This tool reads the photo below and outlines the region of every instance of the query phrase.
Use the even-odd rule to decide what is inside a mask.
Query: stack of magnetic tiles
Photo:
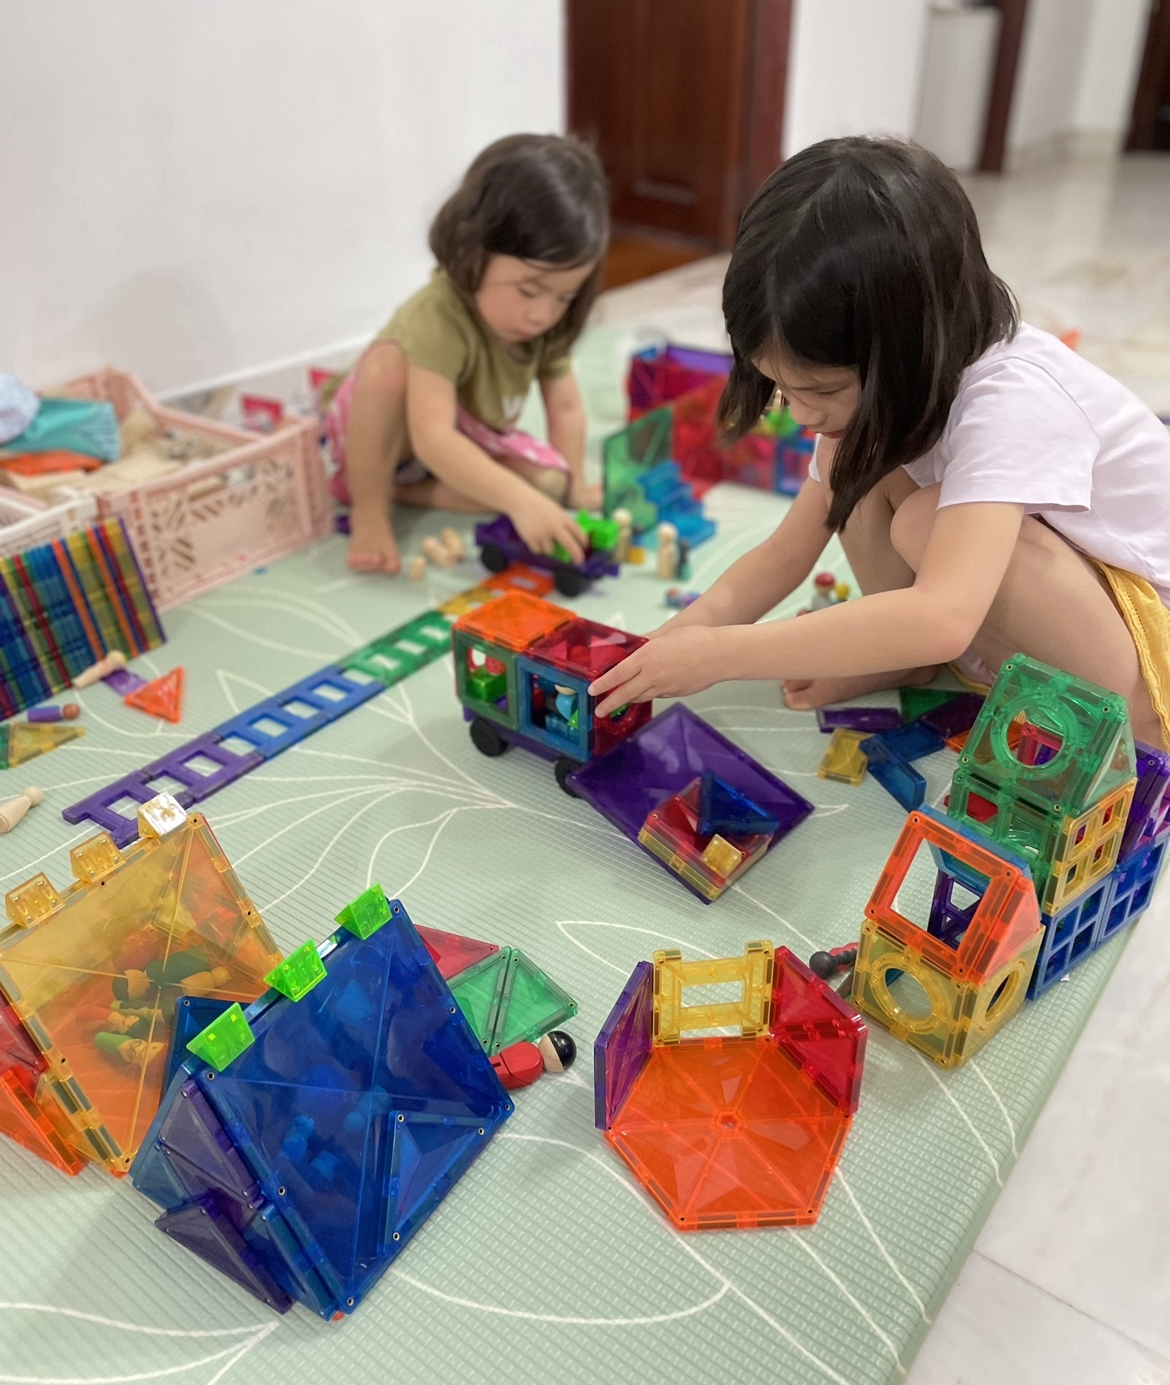
[[[298,1300],[327,1318],[351,1312],[484,1147],[511,1107],[492,1060],[514,1044],[534,1041],[577,1013],[576,1002],[518,950],[412,924],[403,907],[374,884],[339,913],[337,932],[282,957],[203,817],[163,793],[139,808],[139,839],[125,853],[103,832],[71,850],[74,881],[59,892],[42,873],[11,890],[4,901],[9,925],[0,930],[0,1131],[67,1175],[93,1164],[132,1183],[162,1209],[158,1229],[280,1312]]]
[[[11,557],[0,558],[0,718],[7,718],[69,687],[76,675],[115,648],[132,657],[162,645],[165,637],[121,519],[109,518],[91,527]]]
[[[867,905],[851,995],[858,1008],[944,1067],[963,1063],[1020,1009],[1026,996],[1035,999],[1138,916],[1149,903],[1170,839],[1170,754],[1133,742],[1125,701],[1116,694],[1018,654],[1005,662],[961,749],[945,817],[930,808],[915,806]],[[925,930],[899,912],[898,896],[920,845],[929,846],[937,870],[928,923]],[[919,984],[916,1000],[905,989],[904,975]]]

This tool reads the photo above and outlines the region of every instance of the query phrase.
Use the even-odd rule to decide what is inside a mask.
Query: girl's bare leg
[[[973,644],[977,653],[993,671],[1017,651],[1102,686],[1126,699],[1135,737],[1157,748],[1163,745],[1161,726],[1150,699],[1132,638],[1103,578],[1093,564],[1050,528],[1032,517],[1026,517],[1001,587]],[[920,564],[936,513],[938,486],[930,486],[907,498],[898,511],[890,533],[895,548],[912,568]]]
[[[900,467],[875,486],[853,512],[841,535],[842,545],[863,595],[913,586],[915,571],[894,546],[890,533],[896,512],[919,488]],[[930,683],[938,673],[937,665],[861,676],[787,680],[781,685],[786,705],[794,709],[808,709],[844,701],[872,691]],[[831,496],[825,485],[826,514]]]
[[[437,478],[433,477],[405,486],[397,486],[394,493],[396,501],[416,506],[442,508],[471,513],[482,513],[484,507]],[[521,476],[538,490],[558,501],[563,501],[568,493],[570,478],[568,473],[533,463],[518,457],[507,457],[500,463]]]
[[[348,564],[354,571],[397,573],[401,565],[392,525],[391,503],[394,491],[394,475],[400,461],[409,454],[406,413],[407,362],[402,350],[393,342],[374,343],[359,363],[346,436],[346,478],[352,499]]]

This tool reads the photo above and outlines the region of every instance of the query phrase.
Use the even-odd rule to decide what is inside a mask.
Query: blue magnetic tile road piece
[[[262,760],[270,759],[327,724],[327,720],[319,711],[305,717],[285,710],[276,698],[271,698],[251,707],[230,721],[215,728],[214,734],[221,738],[236,737],[254,746],[256,752]]]
[[[239,755],[223,746],[215,733],[206,733],[152,762],[142,770],[148,784],[165,776],[184,785],[187,795],[176,794],[183,807],[200,802],[263,762],[263,756],[257,752]],[[201,760],[213,763],[217,768],[209,772],[196,762]]]
[[[214,728],[214,733],[220,740],[234,735],[252,744],[263,759],[270,759],[384,690],[380,682],[358,682],[334,664],[319,671]]]
[[[194,1061],[178,1070],[130,1174],[135,1186],[173,1213],[208,1194],[276,1284],[326,1318],[353,1311],[513,1109],[485,1053],[399,901],[391,901],[390,919],[366,940],[342,930],[320,949],[327,976],[297,1003],[270,992],[246,1012],[256,1041],[219,1074]],[[158,1166],[160,1156],[171,1165],[166,1175]],[[235,1279],[230,1265],[216,1266]]]
[[[887,747],[883,736],[877,735],[860,742],[859,748],[868,758],[868,771],[899,803],[908,813],[923,806],[926,790],[926,780],[918,771]]]

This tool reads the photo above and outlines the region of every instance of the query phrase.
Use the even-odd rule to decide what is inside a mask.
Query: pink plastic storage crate
[[[50,505],[39,499],[19,492],[0,488],[0,556],[12,556],[62,537],[75,530],[90,526],[97,513],[97,505],[93,495],[79,494],[60,499]]]
[[[315,419],[291,418],[267,437],[160,405],[133,374],[108,367],[71,381],[53,393],[112,402],[120,421],[138,404],[162,425],[192,431],[237,444],[219,456],[186,464],[181,471],[124,489],[95,492],[99,516],[120,515],[129,532],[156,606],[163,611],[246,572],[330,535],[332,507]]]

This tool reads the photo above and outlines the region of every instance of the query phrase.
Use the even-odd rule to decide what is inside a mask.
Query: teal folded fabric
[[[116,460],[121,453],[121,442],[117,419],[113,406],[106,402],[44,398],[35,416],[23,432],[12,438],[4,446],[3,451],[12,454],[66,450],[92,456],[104,461]]]

